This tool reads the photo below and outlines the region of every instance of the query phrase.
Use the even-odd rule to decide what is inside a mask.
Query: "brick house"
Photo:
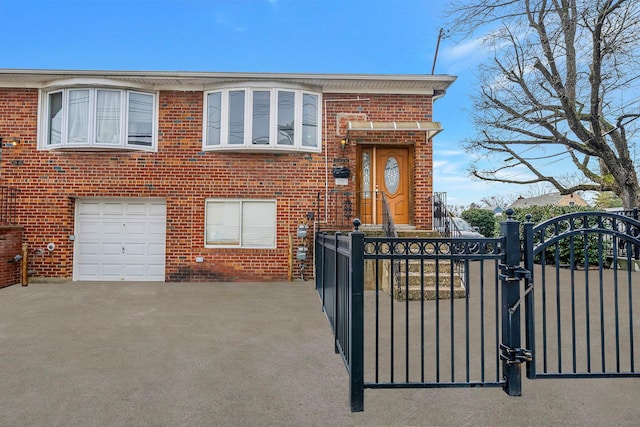
[[[311,229],[331,228],[358,215],[369,224],[381,223],[380,200],[384,191],[395,222],[426,230],[432,228],[432,137],[443,129],[433,120],[432,103],[444,94],[456,77],[445,75],[370,75],[23,70],[0,70],[0,186],[17,190],[16,223],[24,228],[31,276],[50,279],[191,281],[226,280],[283,280],[290,275],[298,225],[306,222]]]

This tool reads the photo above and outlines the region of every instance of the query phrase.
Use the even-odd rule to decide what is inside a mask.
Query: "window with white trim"
[[[276,200],[244,200],[210,199],[205,202],[205,247],[276,248]]]
[[[272,88],[234,88],[205,92],[205,100],[203,150],[249,150],[306,151],[317,152],[321,151],[321,121],[320,94],[296,89]]]
[[[99,148],[125,148],[145,150],[153,150],[156,146],[155,124],[156,110],[156,97],[154,93],[106,88],[95,88],[64,88],[43,93],[41,147],[46,149],[65,148],[88,149]]]

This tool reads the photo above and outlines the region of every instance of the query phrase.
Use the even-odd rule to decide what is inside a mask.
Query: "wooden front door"
[[[369,224],[381,224],[383,212],[382,203],[382,192],[385,195],[395,224],[410,224],[410,210],[411,202],[410,198],[411,186],[410,159],[410,147],[391,147],[365,146],[360,150],[359,161],[359,214],[362,221]]]

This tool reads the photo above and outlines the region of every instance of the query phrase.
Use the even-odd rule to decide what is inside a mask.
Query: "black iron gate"
[[[636,369],[638,361],[634,347],[640,328],[634,326],[640,303],[634,296],[633,281],[638,282],[640,268],[632,255],[640,245],[640,221],[608,213],[583,213],[561,216],[537,226],[509,219],[501,223],[501,238],[467,239],[463,238],[415,239],[387,237],[367,237],[357,230],[347,235],[319,233],[316,237],[316,286],[335,336],[336,352],[342,355],[350,377],[350,398],[352,411],[363,411],[365,388],[501,387],[511,396],[521,395],[521,366],[526,362],[528,378],[557,377],[640,376]]]
[[[531,378],[640,376],[636,368],[639,362],[634,343],[640,338],[640,328],[634,327],[640,313],[640,291],[633,288],[640,282],[640,265],[635,258],[640,246],[640,222],[630,217],[610,213],[594,212],[580,212],[561,216],[535,226],[529,222],[524,224],[525,267],[532,274],[524,281],[527,304],[527,347],[535,354],[527,367],[527,376]]]

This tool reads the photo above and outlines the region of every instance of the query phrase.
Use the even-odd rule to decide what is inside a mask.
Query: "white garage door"
[[[76,219],[74,280],[135,281],[165,281],[165,271],[166,204],[164,200],[152,199],[78,199],[76,203]]]

